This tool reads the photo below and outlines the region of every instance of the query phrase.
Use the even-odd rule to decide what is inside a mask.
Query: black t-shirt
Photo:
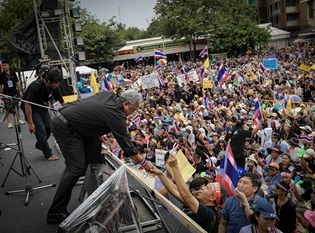
[[[199,225],[208,232],[213,233],[214,233],[218,232],[218,228],[219,218],[215,209],[215,207],[211,206],[206,206],[201,203],[199,203],[199,206],[198,211],[194,218],[194,219],[198,225]]]
[[[236,128],[238,129],[234,129],[228,133],[228,137],[231,139],[230,143],[234,158],[243,158],[245,153],[245,144],[246,138],[248,138],[252,136],[252,132],[251,130],[247,130],[240,128]]]
[[[122,103],[119,97],[115,93],[108,91],[102,91],[90,97],[67,103],[64,107],[59,110],[62,115],[67,119],[72,129],[79,134],[82,138],[97,137],[112,132],[115,138],[124,152],[124,156],[128,156],[138,155],[138,148],[133,145],[127,130],[126,116],[123,110]]]
[[[15,96],[18,95],[18,92],[16,84],[19,81],[17,76],[15,72],[11,72],[8,74],[7,74],[4,72],[3,71],[0,75],[0,85],[3,85],[3,93],[1,93],[7,95],[11,96]]]
[[[47,102],[51,100],[56,101],[60,101],[58,102],[63,103],[64,101],[61,94],[59,87],[55,89],[51,89],[46,87],[45,84],[45,80],[41,79],[42,80],[37,80],[31,83],[26,90],[24,94],[23,99],[29,102],[35,103],[40,105],[47,106]],[[49,110],[47,108],[39,107],[41,106],[32,105],[32,111],[41,112],[45,112]],[[26,103],[22,102],[21,107],[24,111],[25,107],[24,106],[25,104]]]

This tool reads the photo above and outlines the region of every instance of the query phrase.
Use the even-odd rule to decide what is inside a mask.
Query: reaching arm
[[[260,130],[260,126],[259,125],[257,126],[252,130],[252,134],[253,136]]]
[[[168,164],[172,167],[176,184],[177,189],[181,196],[184,201],[191,210],[192,212],[196,214],[198,212],[199,204],[198,200],[191,194],[181,174],[180,170],[178,166],[177,160],[175,155],[170,155],[170,156],[167,161]]]
[[[185,203],[177,189],[176,185],[167,177],[166,176],[162,171],[157,168],[153,166],[153,167],[151,170],[150,168],[150,172],[159,177],[164,186],[167,191],[180,201],[184,203]],[[159,191],[161,193],[165,190],[162,189],[161,192]]]

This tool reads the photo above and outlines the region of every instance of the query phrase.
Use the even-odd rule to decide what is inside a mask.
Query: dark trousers
[[[71,198],[72,190],[79,178],[79,177],[83,175],[86,169],[88,163],[99,163],[103,162],[101,154],[101,143],[97,137],[93,138],[84,138],[77,134],[70,126],[71,125],[65,123],[56,116],[53,117],[52,124],[52,130],[54,137],[55,137],[64,157],[66,167],[57,189],[53,200],[48,213],[67,213],[67,207]]]
[[[234,158],[235,162],[238,167],[245,168],[245,157],[241,157],[243,158]]]
[[[47,140],[48,140],[51,134],[51,118],[48,111],[42,113],[34,111],[33,110],[32,116],[35,127],[35,135],[37,140],[36,144],[36,148],[41,149],[45,157],[46,158],[47,158],[51,157],[52,153],[52,151],[49,145]]]

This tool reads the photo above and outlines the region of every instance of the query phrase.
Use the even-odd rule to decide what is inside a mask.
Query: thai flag
[[[159,86],[161,89],[162,85],[163,87],[164,81],[161,74],[161,70],[160,68],[157,72],[157,74],[159,82]]]
[[[223,64],[224,63],[221,63],[218,71],[218,82],[221,87],[224,83],[225,83],[229,76],[229,74]]]
[[[264,74],[266,69],[266,68],[264,64],[262,63],[260,63],[260,69],[261,69]]]
[[[312,144],[313,142],[313,136],[312,138],[309,134],[309,136],[304,134],[301,134],[299,138],[299,140],[303,143]]]
[[[216,181],[222,183],[225,187],[229,196],[233,196],[234,194],[234,190],[237,186],[238,181],[239,179],[239,175],[232,151],[230,144],[228,144],[225,153],[225,155],[220,165],[219,171],[218,172],[216,176]]]
[[[254,104],[255,109],[254,114],[254,123],[255,125],[259,125],[263,117],[262,110],[258,99],[256,97],[255,102],[255,106]]]
[[[106,77],[104,77],[104,80],[102,86],[103,91],[104,89],[109,91],[113,91],[113,88],[110,82],[109,83]]]
[[[140,55],[137,57],[136,57],[134,61],[137,63],[141,61],[143,61],[143,57]]]
[[[159,58],[167,59],[167,58],[166,54],[165,54],[159,50],[154,50],[154,57]]]
[[[206,45],[205,48],[200,52],[199,57],[203,57],[203,58],[207,55],[208,57],[208,49]]]
[[[156,67],[153,69],[157,71],[162,69],[162,66],[160,65],[156,65],[158,66],[154,66]]]
[[[185,65],[182,67],[182,71],[186,74],[187,74],[189,70],[188,69]]]
[[[194,110],[193,112],[193,116],[195,119],[198,115],[197,110]]]
[[[172,149],[176,151],[178,151],[180,147],[180,145],[179,144],[175,142]]]
[[[199,79],[201,83],[202,81],[203,83],[203,79],[205,71],[205,67],[204,66],[200,67]]]
[[[299,53],[298,58],[302,58],[305,57],[306,53],[304,52],[300,54]]]
[[[173,71],[177,77],[179,75],[179,71],[177,67],[176,61],[173,61]]]
[[[139,115],[137,113],[131,120],[134,124],[139,125],[140,124],[140,120],[141,120]]]
[[[209,107],[209,103],[208,105],[209,100],[208,96],[204,95],[203,100],[204,105],[208,110]]]

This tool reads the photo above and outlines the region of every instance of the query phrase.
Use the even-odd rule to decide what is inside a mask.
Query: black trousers
[[[235,162],[238,167],[245,168],[245,157],[241,157],[243,158],[234,158]]]
[[[104,158],[101,154],[101,143],[97,137],[93,138],[84,138],[79,135],[67,124],[61,120],[58,116],[54,116],[52,123],[52,132],[61,150],[65,160],[66,167],[57,189],[53,200],[48,213],[67,213],[67,207],[69,203],[71,198],[72,190],[79,178],[79,177],[83,175],[87,167],[88,163],[104,163]]]

